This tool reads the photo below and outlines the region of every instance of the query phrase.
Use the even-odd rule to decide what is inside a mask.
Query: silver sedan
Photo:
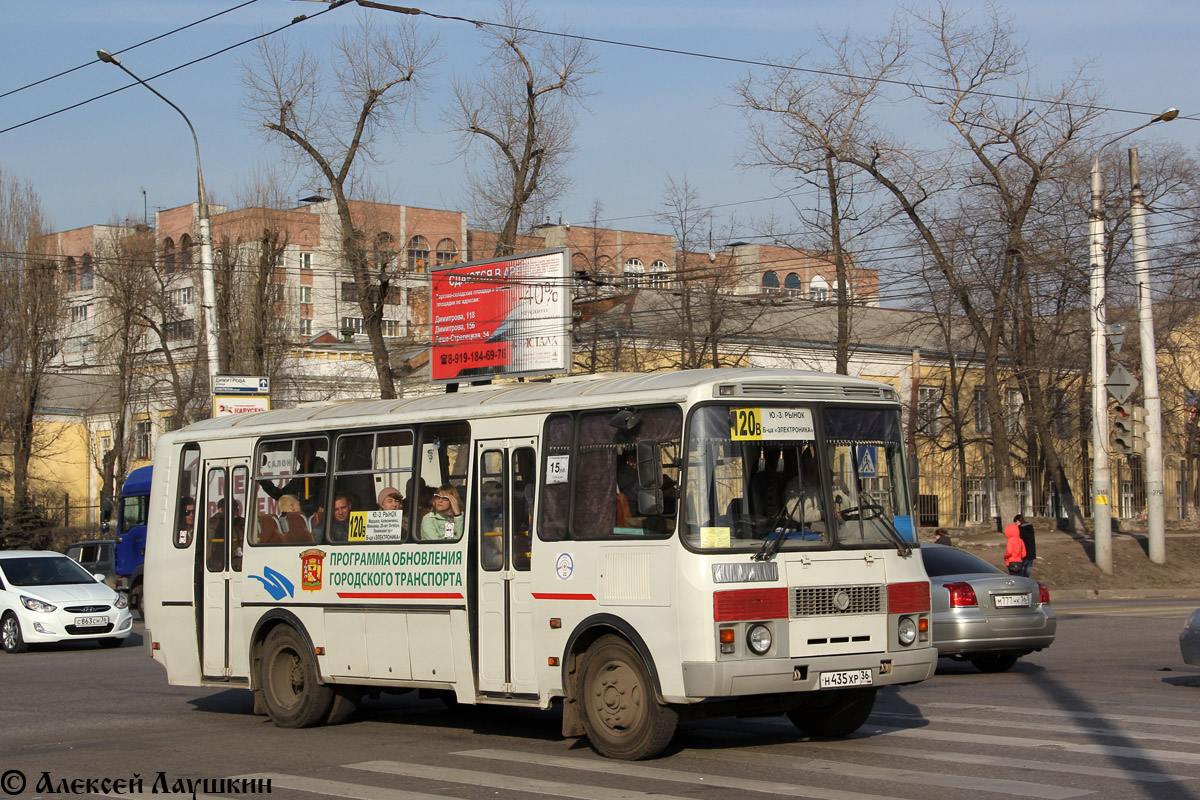
[[[950,546],[923,544],[920,550],[931,584],[933,640],[940,656],[970,661],[983,672],[1002,672],[1012,667],[1020,657],[1049,646],[1053,641],[1056,631],[1056,616],[1050,605],[1049,591],[1045,584],[1033,579],[1007,574],[971,553]]]

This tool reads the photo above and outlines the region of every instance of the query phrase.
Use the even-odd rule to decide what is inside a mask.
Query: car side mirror
[[[102,573],[93,573],[93,576],[97,582],[102,583],[106,582],[106,576]]]

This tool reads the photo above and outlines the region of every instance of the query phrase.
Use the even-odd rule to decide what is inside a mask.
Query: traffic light
[[[1140,455],[1144,455],[1146,446],[1146,436],[1145,409],[1140,406],[1133,406],[1131,410],[1133,441],[1133,453]]]
[[[1134,419],[1131,406],[1123,404],[1118,404],[1114,407],[1112,429],[1114,448],[1114,453],[1122,455],[1131,455],[1135,453]]]

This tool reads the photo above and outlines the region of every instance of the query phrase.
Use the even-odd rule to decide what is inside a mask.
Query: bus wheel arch
[[[266,713],[278,727],[309,727],[328,722],[338,697],[334,687],[322,680],[315,655],[315,647],[305,628],[291,612],[277,609],[267,614],[257,623],[251,642],[251,687],[254,691],[254,713]]]
[[[610,615],[596,615],[577,626],[567,645],[564,672],[563,736],[586,735],[594,749],[607,757],[638,760],[655,756],[667,745],[673,736],[679,715],[663,701],[658,674],[645,642],[624,621]]]

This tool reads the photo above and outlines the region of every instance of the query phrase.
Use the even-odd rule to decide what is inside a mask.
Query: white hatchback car
[[[103,647],[119,647],[132,631],[132,618],[126,597],[116,592],[73,560],[60,553],[43,551],[0,551],[0,644],[7,653],[23,652],[29,644],[77,640],[95,640]]]

